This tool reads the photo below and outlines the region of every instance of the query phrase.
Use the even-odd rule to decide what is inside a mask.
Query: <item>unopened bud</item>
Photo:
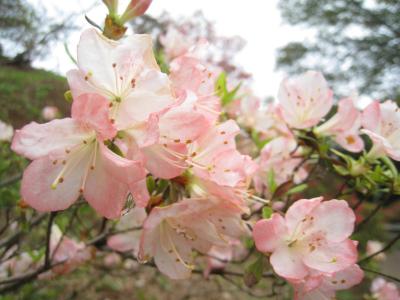
[[[69,90],[65,92],[64,95],[65,100],[69,103],[72,103],[73,101],[73,99],[72,92]]]
[[[131,0],[125,11],[121,17],[120,22],[125,23],[131,19],[142,15],[146,12],[152,1],[153,0]]]

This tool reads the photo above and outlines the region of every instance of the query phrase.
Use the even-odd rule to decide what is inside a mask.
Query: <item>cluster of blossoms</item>
[[[323,76],[314,70],[283,81],[278,92],[278,103],[265,106],[249,90],[240,89],[241,95],[223,108],[215,86],[220,70],[198,55],[198,47],[207,47],[202,41],[195,47],[183,41],[177,32],[169,32],[162,38],[169,60],[169,75],[162,72],[154,56],[151,35],[134,34],[117,41],[110,39],[93,28],[83,31],[77,50],[77,68],[68,72],[67,77],[73,99],[70,118],[56,119],[57,111],[49,106],[42,117],[51,121],[45,124],[31,123],[15,132],[11,149],[32,161],[23,174],[21,193],[24,201],[36,210],[46,212],[68,209],[82,196],[101,217],[120,220],[116,227],[122,232],[108,237],[107,246],[118,252],[131,252],[139,262],[152,260],[161,272],[173,279],[189,278],[196,263],[196,253],[209,255],[207,274],[213,269],[221,268],[236,255],[242,238],[252,236],[259,251],[268,255],[274,272],[294,286],[296,299],[332,299],[337,290],[347,289],[361,282],[364,273],[357,264],[357,242],[350,239],[355,223],[355,216],[345,200],[323,201],[322,197],[298,200],[284,213],[284,205],[271,204],[276,211],[269,219],[243,221],[243,216],[258,210],[272,198],[276,187],[289,181],[299,185],[308,177],[309,169],[302,158],[309,149],[299,142],[298,135],[320,139],[328,139],[349,152],[362,152],[365,147],[361,134],[367,134],[374,144],[366,156],[370,161],[386,155],[400,161],[400,111],[393,102],[373,102],[363,112],[359,111],[352,97],[339,100],[336,113],[325,121],[333,106],[333,94]],[[54,227],[50,242],[52,262],[59,264],[43,277],[68,272],[91,257],[90,248],[64,236]],[[239,151],[235,141],[237,136],[255,134],[264,144],[254,153],[245,147]],[[149,6],[150,1],[132,1],[131,14],[140,14]],[[112,13],[116,11],[115,1],[104,1]],[[127,209],[129,199],[134,200],[135,208]],[[382,293],[383,288],[376,287],[373,293]]]
[[[233,120],[218,123],[220,111],[219,98],[215,96],[214,87],[215,76],[203,62],[188,52],[172,61],[169,76],[160,71],[153,55],[151,37],[147,35],[133,35],[119,42],[111,41],[92,28],[83,32],[78,48],[78,69],[70,71],[67,75],[73,98],[71,118],[57,119],[45,124],[32,123],[17,131],[11,149],[33,161],[24,173],[21,186],[21,193],[25,202],[40,211],[55,211],[68,208],[82,195],[97,212],[107,218],[120,218],[128,196],[132,195],[138,209],[147,207],[148,216],[144,220],[138,256],[143,261],[152,257],[161,271],[173,278],[186,278],[190,273],[192,248],[205,254],[214,246],[225,246],[248,231],[240,216],[247,211],[247,187],[257,165],[248,157],[236,151],[235,138],[240,129]],[[177,190],[177,194],[155,208],[156,195],[150,195],[146,183],[146,176],[161,179],[174,179],[170,182]]]

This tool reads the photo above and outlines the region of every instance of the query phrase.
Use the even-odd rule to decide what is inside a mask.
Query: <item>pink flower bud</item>
[[[143,15],[151,4],[152,0],[132,0],[127,7],[125,11],[121,17],[121,22],[124,23],[131,19],[135,18],[135,17]]]

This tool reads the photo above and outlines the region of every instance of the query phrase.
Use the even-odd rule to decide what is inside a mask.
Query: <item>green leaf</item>
[[[229,91],[227,88],[227,82],[226,73],[222,72],[219,76],[216,82],[215,87],[217,95],[221,98],[221,102],[223,106],[225,106],[232,102],[236,97],[237,92],[240,90],[241,84],[240,82],[233,90]]]
[[[343,176],[345,176],[349,175],[349,170],[348,172],[347,168],[344,167],[339,165],[333,165],[333,167],[337,173]]]
[[[148,176],[146,180],[146,182],[147,188],[150,194],[156,189],[156,184],[154,178],[152,176]]]
[[[275,175],[273,170],[272,169],[268,172],[267,177],[267,185],[272,195],[273,194],[274,194],[276,190],[277,186],[275,179]]]
[[[64,95],[65,100],[69,103],[72,103],[73,101],[73,99],[72,92],[69,90],[65,92]]]
[[[286,194],[288,195],[292,195],[298,193],[299,193],[307,189],[308,187],[309,186],[305,183],[303,184],[301,184],[294,187],[289,190],[288,190]]]
[[[262,213],[262,217],[265,219],[269,219],[271,216],[273,212],[272,208],[267,206],[265,206],[264,208],[263,206]]]
[[[261,253],[256,260],[248,266],[247,266],[245,270],[243,279],[246,286],[251,287],[255,285],[261,280],[264,269],[264,257]]]
[[[244,240],[244,245],[246,249],[252,249],[254,246],[254,240],[252,238],[248,237],[247,236]]]

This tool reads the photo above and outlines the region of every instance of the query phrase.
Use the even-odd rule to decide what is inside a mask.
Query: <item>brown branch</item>
[[[391,275],[385,274],[375,270],[368,269],[364,267],[362,267],[360,268],[367,272],[378,275],[384,277],[385,277],[396,282],[399,282],[400,284],[400,278],[395,277]]]
[[[57,214],[57,212],[51,212],[49,218],[46,234],[46,248],[45,257],[44,268],[47,269],[49,268],[50,264],[50,263],[51,241],[52,226],[55,218]]]

